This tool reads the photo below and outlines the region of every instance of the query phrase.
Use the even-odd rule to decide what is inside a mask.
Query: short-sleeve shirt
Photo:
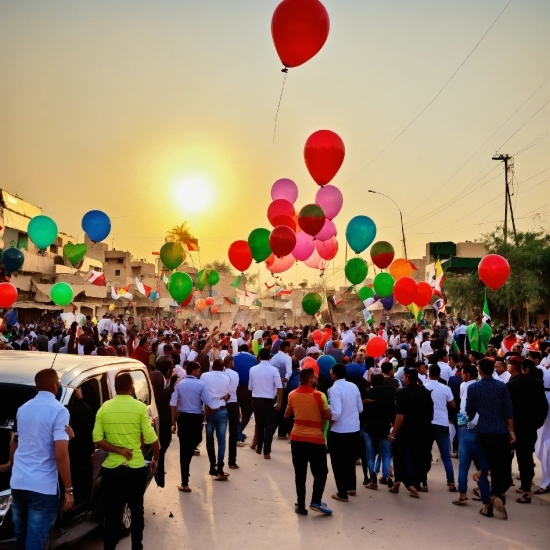
[[[146,405],[129,395],[118,395],[104,403],[98,411],[93,432],[93,441],[96,443],[104,439],[112,445],[132,450],[132,459],[128,462],[123,455],[116,453],[110,453],[102,465],[106,468],[115,468],[125,463],[132,468],[140,468],[145,466],[145,462],[141,447],[141,436],[146,444],[150,444],[157,440],[157,436],[153,428],[148,413]]]
[[[66,431],[70,416],[68,411],[62,404],[57,401],[51,392],[39,391],[37,396],[20,407],[17,413],[17,425],[18,447],[15,453],[14,462],[10,484],[12,489],[27,490],[47,495],[56,495],[58,491],[58,475],[55,454],[55,441],[68,441],[69,437]]]
[[[436,380],[430,380],[423,386],[431,392],[431,395],[434,406],[434,411],[432,424],[449,427],[449,416],[447,407],[447,403],[453,401],[454,397],[450,388]]]
[[[324,422],[322,413],[328,409],[328,403],[325,395],[321,392],[313,389],[312,387],[300,385],[297,389],[289,393],[288,400],[288,406],[294,414],[294,426],[290,438],[293,441],[306,442],[325,445],[325,440],[323,430]]]
[[[404,414],[404,419],[397,436],[415,437],[430,434],[433,417],[433,402],[429,391],[425,387],[411,384],[396,393],[396,414]]]

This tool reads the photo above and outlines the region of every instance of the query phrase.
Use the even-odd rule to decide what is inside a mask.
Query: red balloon
[[[275,227],[271,233],[269,239],[270,248],[275,255],[280,258],[284,257],[292,253],[296,244],[296,235],[292,229],[286,226],[282,225],[281,226]]]
[[[416,296],[414,302],[418,307],[423,307],[429,304],[431,300],[433,293],[433,289],[429,283],[423,281],[418,284]]]
[[[323,338],[323,334],[321,330],[317,329],[313,331],[311,335],[315,343],[319,343],[322,342]]]
[[[478,268],[478,273],[480,278],[487,287],[494,291],[503,286],[506,282],[510,274],[510,266],[507,260],[501,256],[496,254],[491,254],[484,257],[480,262]]]
[[[395,282],[393,290],[393,294],[396,301],[405,306],[412,304],[415,300],[417,293],[418,286],[416,281],[410,277],[401,277]]]
[[[288,201],[284,199],[278,199],[269,204],[267,215],[270,222],[273,227],[276,227],[281,225],[285,225],[290,227],[295,226],[295,210],[293,205]]]
[[[18,296],[18,292],[16,288],[13,284],[6,282],[2,282],[0,285],[0,308],[7,309],[13,306],[16,301]]]
[[[382,356],[385,352],[387,347],[387,343],[382,337],[376,336],[369,340],[366,347],[366,352],[367,356],[377,358]]]
[[[214,305],[213,305],[210,310],[212,314],[217,314],[218,312],[218,306]]]
[[[251,251],[248,242],[243,240],[239,240],[232,243],[229,248],[228,253],[229,260],[233,267],[239,271],[242,272],[246,271],[250,266],[253,260]]]
[[[307,357],[303,362],[301,366],[302,371],[303,369],[312,368],[317,376],[319,373],[319,367],[317,361],[311,357]]]
[[[314,203],[303,207],[299,212],[298,221],[300,227],[307,235],[315,236],[320,232],[324,225],[326,218],[323,209]]]
[[[284,67],[296,67],[306,62],[318,53],[327,40],[330,26],[329,16],[327,10],[319,0],[283,0],[277,7],[272,17],[271,30],[275,47]]]
[[[319,130],[311,135],[306,142],[304,150],[304,159],[308,170],[311,176],[318,185],[322,186],[328,184],[334,177],[342,165],[345,155],[345,147],[341,138],[335,133],[329,130]]]
[[[338,243],[336,237],[332,237],[332,238],[328,240],[323,242],[318,240],[315,241],[315,246],[318,253],[321,258],[328,261],[332,260],[336,255],[338,251]]]
[[[209,296],[206,300],[206,305],[209,306],[213,305],[214,303],[214,298],[210,297]]]

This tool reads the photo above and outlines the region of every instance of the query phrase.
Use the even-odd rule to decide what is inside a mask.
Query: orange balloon
[[[413,269],[410,262],[406,259],[395,259],[389,267],[389,271],[395,281],[403,277],[412,277]]]
[[[319,367],[316,360],[311,357],[307,357],[303,362],[301,368],[304,369],[308,368],[312,368],[317,376],[319,373]]]
[[[195,302],[195,306],[197,310],[201,312],[205,310],[208,307],[205,299],[200,299]]]

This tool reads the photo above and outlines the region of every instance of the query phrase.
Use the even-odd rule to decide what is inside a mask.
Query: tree
[[[443,291],[449,303],[456,315],[467,318],[479,314],[483,307],[484,299],[484,286],[479,280],[477,272],[465,275],[450,273],[446,273]]]
[[[178,242],[185,246],[189,250],[193,250],[198,248],[198,239],[192,234],[191,229],[188,225],[187,222],[183,221],[180,226],[175,226],[171,229],[168,232],[166,239],[169,242]]]
[[[207,263],[204,267],[208,269],[212,269],[218,272],[220,275],[224,274],[231,275],[235,275],[232,266],[225,260],[214,260],[214,261]]]

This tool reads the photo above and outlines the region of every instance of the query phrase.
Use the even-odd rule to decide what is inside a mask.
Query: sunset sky
[[[377,239],[389,240],[401,252],[398,209],[386,198],[367,193],[369,188],[391,195],[403,211],[409,258],[422,257],[427,241],[474,240],[503,220],[504,177],[502,164],[490,160],[494,152],[516,154],[513,204],[519,229],[549,228],[550,217],[550,104],[550,5],[547,0],[513,0],[486,37],[434,103],[391,146],[377,156],[437,94],[498,16],[509,0],[323,0],[332,20],[329,39],[319,54],[305,65],[290,70],[279,115],[275,145],[272,141],[275,115],[283,77],[270,32],[270,21],[278,0],[96,0],[92,2],[3,0],[0,4],[0,187],[42,207],[65,231],[83,239],[79,222],[86,211],[98,208],[110,214],[114,227],[108,243],[147,260],[162,244],[168,228],[187,220],[201,243],[201,262],[227,258],[228,245],[258,227],[270,227],[266,217],[272,183],[282,177],[292,178],[300,188],[298,207],[313,201],[317,188],[303,162],[303,143],[312,132],[325,128],[338,132],[346,144],[346,160],[333,182],[344,193],[344,208],[336,220],[341,252],[348,219],[361,213],[372,217],[378,226]],[[315,272],[301,265],[283,276],[283,280],[316,280]],[[336,275],[345,260],[342,251],[334,262]]]

